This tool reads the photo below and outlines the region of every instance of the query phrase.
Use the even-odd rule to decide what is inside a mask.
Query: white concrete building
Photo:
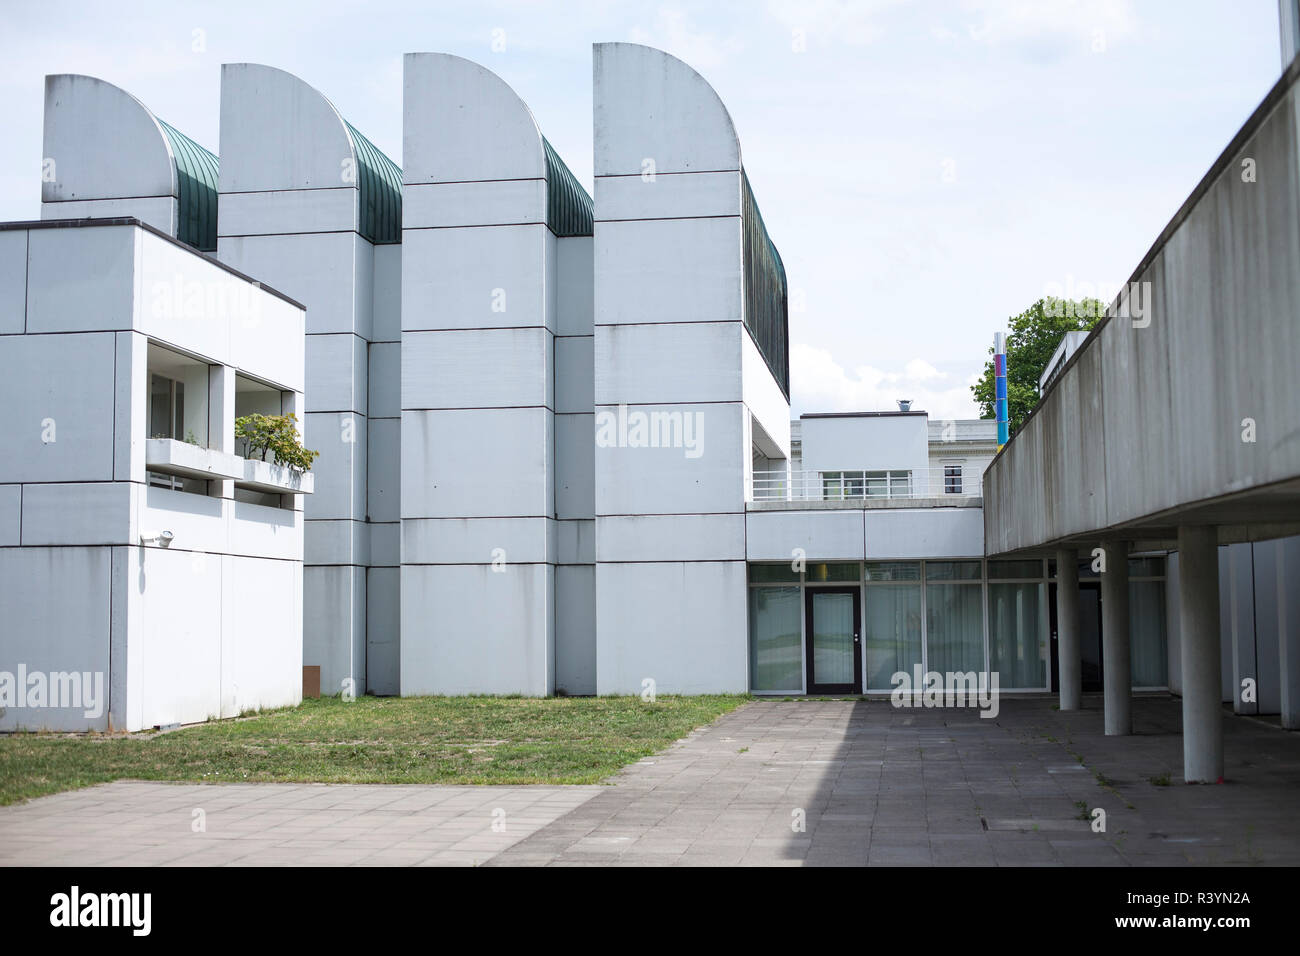
[[[234,418],[252,411],[300,412],[303,392],[303,307],[134,218],[0,224],[0,402],[12,424],[0,437],[0,729],[127,730],[238,715],[243,710],[296,704],[301,698],[303,501],[314,477],[237,454]],[[163,162],[162,139],[136,139],[142,163]]]
[[[237,340],[265,357],[131,325],[171,396],[201,392],[202,366],[235,376],[235,401],[302,410],[318,460],[314,496],[291,511],[248,496],[268,490],[194,466],[192,445],[155,445],[148,496],[223,502],[232,540],[201,549],[233,560],[283,561],[288,530],[260,550],[235,538],[241,515],[285,512],[305,542],[299,664],[321,666],[323,690],[382,693],[884,693],[914,669],[998,675],[1002,691],[1181,687],[1179,569],[1168,533],[1116,551],[1124,586],[1096,577],[1084,540],[1105,533],[1095,490],[1106,469],[1116,470],[1115,501],[1137,493],[1122,472],[1143,462],[1091,453],[1101,407],[1095,338],[1069,335],[1042,379],[1052,401],[1034,426],[1083,456],[1048,459],[1034,437],[1018,437],[998,456],[994,422],[933,420],[921,409],[790,415],[786,280],[780,255],[761,218],[727,109],[699,73],[651,47],[612,42],[594,48],[594,201],[573,177],[518,94],[483,66],[443,53],[406,56],[401,170],[306,83],[271,67],[227,64],[222,74],[221,163],[117,89],[82,76],[48,79],[44,216],[135,216],[306,303],[305,350],[260,328]],[[1222,548],[1222,695],[1247,712],[1287,709],[1299,696],[1264,671],[1292,645],[1284,596],[1300,562],[1254,526]],[[29,479],[20,462],[0,482],[19,503],[0,515],[0,550],[37,547],[27,484],[103,481],[74,471]],[[226,430],[188,400],[166,433],[227,455]],[[110,581],[134,536],[162,529],[162,518],[136,507],[123,539],[76,541],[77,548],[108,547]],[[0,341],[6,362],[33,336],[27,320]],[[197,706],[145,709],[141,720],[191,719]],[[83,227],[51,235],[129,231],[168,244],[143,226]],[[12,255],[0,289],[32,286]],[[1258,675],[1259,698],[1242,703],[1235,686]],[[221,269],[191,253],[183,269]],[[105,283],[142,269],[128,260]],[[41,621],[29,605],[14,620]],[[298,354],[297,376],[279,366]],[[1049,479],[1068,490],[1045,496]]]

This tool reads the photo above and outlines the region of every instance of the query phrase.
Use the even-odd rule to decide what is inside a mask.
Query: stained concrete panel
[[[553,690],[554,618],[554,566],[542,564],[519,564],[498,572],[489,565],[404,566],[401,571],[402,603],[401,687],[403,695],[476,693],[545,696]]]

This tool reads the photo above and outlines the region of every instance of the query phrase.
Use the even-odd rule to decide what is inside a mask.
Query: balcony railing
[[[955,466],[936,466],[919,472],[903,470],[819,471],[793,471],[779,470],[754,472],[748,498],[752,501],[839,501],[934,498],[969,498],[981,496],[981,474],[972,470],[954,470]]]

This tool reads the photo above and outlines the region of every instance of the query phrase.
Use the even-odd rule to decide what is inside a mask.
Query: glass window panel
[[[749,569],[749,580],[754,583],[764,583],[768,582],[781,583],[800,583],[800,574],[792,569],[791,564],[783,563],[781,564],[750,564]]]
[[[892,676],[901,670],[911,675],[913,667],[922,663],[921,646],[921,589],[919,583],[876,585],[865,590],[866,644],[866,662],[865,687],[869,690],[890,690],[894,687]]]
[[[842,478],[840,473],[824,473],[823,478],[823,498],[829,500],[841,500],[844,496],[844,492]]]
[[[1165,599],[1165,581],[1131,581],[1129,585],[1129,609],[1131,676],[1132,685],[1136,687],[1163,687],[1168,685],[1167,664],[1167,629]]]
[[[979,671],[984,670],[982,588],[958,583],[933,583],[926,587],[927,619],[927,669],[941,673]]]
[[[960,561],[938,562],[932,561],[926,563],[926,579],[930,581],[959,580],[978,581],[981,577],[981,563],[977,561]]]
[[[895,472],[890,474],[890,497],[908,497],[911,493],[911,472]]]
[[[860,576],[860,564],[856,563],[824,563],[808,564],[806,571],[806,579],[807,583],[840,582],[858,583]]]
[[[865,494],[869,497],[885,497],[888,493],[888,477],[887,473],[879,472],[869,472],[864,475],[865,483]]]
[[[869,562],[866,566],[866,580],[871,581],[915,581],[920,579],[920,562]]]
[[[1043,616],[1045,585],[1040,583],[990,583],[989,588],[989,634],[990,670],[999,674],[999,683],[1001,688],[1042,688],[1047,686],[1047,647]]]
[[[801,618],[802,605],[800,588],[794,587],[751,587],[749,604],[751,683],[754,691],[788,691],[799,692],[803,689]]]
[[[151,378],[150,401],[150,415],[149,438],[174,438],[171,416],[171,380],[154,373]]]
[[[812,659],[813,673],[810,684],[852,684],[855,678],[854,611],[854,595],[839,593],[813,593],[812,617],[814,632],[812,636]]]
[[[184,381],[175,381],[174,386],[174,406],[175,422],[172,436],[181,440],[187,440],[190,436],[186,434],[184,408]]]
[[[1129,573],[1131,577],[1165,577],[1165,558],[1161,556],[1146,556],[1146,557],[1129,558]]]
[[[988,576],[990,580],[998,579],[1029,578],[1037,579],[1043,577],[1043,562],[1037,558],[1032,560],[989,560],[988,565]]]

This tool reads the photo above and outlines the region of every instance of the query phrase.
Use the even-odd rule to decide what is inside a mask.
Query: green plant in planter
[[[299,438],[297,419],[293,413],[282,415],[265,415],[257,412],[235,419],[235,440],[244,442],[244,456],[250,458],[257,457],[264,462],[269,451],[276,464],[286,466],[298,472],[307,472],[320,452],[306,449]]]

